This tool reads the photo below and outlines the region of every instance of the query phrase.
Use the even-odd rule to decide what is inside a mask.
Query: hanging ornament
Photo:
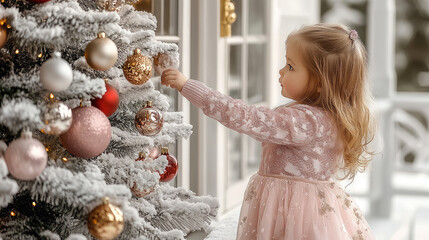
[[[154,190],[155,186],[148,188],[144,189],[140,189],[138,188],[136,183],[134,181],[133,187],[132,185],[131,192],[132,192],[134,196],[139,197],[144,197],[151,193]],[[146,159],[146,154],[145,154],[142,152],[139,153],[139,158],[134,161],[145,161]]]
[[[51,135],[59,135],[65,133],[71,127],[72,121],[72,110],[66,105],[59,101],[52,100],[51,102],[46,105],[46,108],[42,114],[42,120],[45,125],[41,130],[43,133]],[[53,100],[53,96],[51,93],[52,98]]]
[[[11,175],[18,179],[23,180],[32,180],[39,176],[46,167],[48,157],[46,149],[42,143],[36,139],[32,138],[32,134],[29,130],[25,130],[21,133],[21,137],[11,142],[5,152],[4,157],[6,163],[9,171]]]
[[[160,132],[163,126],[163,116],[161,112],[156,108],[152,106],[152,101],[147,101],[146,106],[139,110],[137,113],[135,117],[135,125],[138,131],[142,134],[146,136],[151,136],[155,135]]]
[[[36,3],[44,3],[49,1],[51,0],[28,0],[29,2]]]
[[[124,225],[124,221],[123,214],[122,210],[118,207],[109,203],[109,199],[105,198],[102,205],[100,205],[95,208],[88,214],[87,225],[89,231],[96,239],[103,240],[110,240],[115,238],[123,231]]]
[[[117,109],[119,105],[119,95],[115,88],[111,86],[111,85],[107,83],[107,79],[105,79],[106,85],[106,91],[102,98],[96,98],[91,100],[92,106],[93,106],[99,109],[107,116],[109,116],[113,114]]]
[[[131,83],[135,85],[139,85],[143,84],[149,80],[152,75],[152,64],[151,60],[147,57],[141,54],[141,50],[137,48],[137,49],[134,50],[134,54],[128,57],[126,61],[123,66],[123,70],[125,78]]]
[[[96,70],[107,70],[111,68],[115,63],[117,59],[118,55],[118,51],[116,46],[114,42],[108,38],[104,32],[99,32],[97,38],[90,42],[87,46],[85,50],[85,57],[87,62],[89,66]]]
[[[60,92],[66,90],[70,85],[73,79],[73,74],[72,69],[68,62],[62,59],[60,52],[54,52],[54,56],[49,59],[45,62],[43,64],[40,70],[40,80],[44,88],[54,92]]]
[[[159,75],[162,75],[162,72],[165,70],[170,68],[177,69],[179,68],[179,64],[178,55],[176,54],[165,52],[167,53],[160,53],[156,56],[154,58],[154,67],[156,71]]]
[[[85,158],[91,158],[100,155],[106,149],[110,142],[111,136],[111,124],[105,114],[95,107],[77,107],[72,110],[72,124],[69,130],[60,136],[60,143],[66,148],[68,152],[78,157]]]
[[[168,165],[167,165],[163,174],[160,173],[160,182],[167,182],[171,180],[177,175],[178,169],[179,168],[177,159],[172,155],[171,156],[168,152],[168,148],[167,147],[163,147],[162,149],[161,147],[161,155],[167,156],[166,157],[168,161]]]

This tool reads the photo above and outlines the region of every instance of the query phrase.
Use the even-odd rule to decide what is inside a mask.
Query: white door
[[[294,1],[288,0],[233,0],[238,20],[232,25],[232,36],[227,38],[220,38],[220,1],[206,0],[192,0],[192,24],[191,37],[192,54],[191,67],[192,77],[225,94],[238,99],[242,99],[250,104],[272,107],[281,103],[280,99],[280,88],[278,82],[279,70],[284,63],[284,41],[286,36],[291,30],[303,24],[317,22],[319,18],[319,0]],[[199,194],[209,194],[219,198],[220,206],[220,214],[239,206],[242,201],[244,192],[250,176],[258,170],[261,158],[261,148],[260,143],[249,137],[228,129],[217,122],[205,116],[193,107],[191,122],[194,126],[196,135],[191,140],[191,151],[192,173],[199,173],[192,178],[191,188]]]

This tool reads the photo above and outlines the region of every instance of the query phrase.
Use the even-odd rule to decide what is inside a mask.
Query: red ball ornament
[[[69,130],[60,136],[60,142],[70,153],[78,157],[85,158],[91,158],[100,155],[106,149],[110,142],[111,138],[111,126],[110,122],[103,112],[94,107],[77,107],[72,110],[72,124]]]
[[[36,3],[44,3],[49,1],[51,0],[28,0],[29,2]]]
[[[168,161],[168,165],[167,165],[163,174],[160,173],[160,182],[168,182],[174,178],[177,174],[179,166],[178,167],[178,162],[176,158],[168,153],[168,149],[167,147],[163,147],[161,150],[161,155],[167,156],[166,157]]]
[[[93,106],[99,109],[107,116],[109,116],[113,114],[117,109],[119,105],[119,95],[115,88],[106,82],[106,91],[102,98],[96,98],[91,100],[92,106]]]

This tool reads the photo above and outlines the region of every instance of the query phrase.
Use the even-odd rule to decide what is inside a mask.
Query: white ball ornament
[[[23,180],[32,180],[39,176],[42,173],[46,166],[48,157],[45,146],[41,142],[37,140],[32,138],[31,132],[27,131],[23,131],[20,138],[17,139],[10,143],[4,155],[5,162],[11,175],[18,179]]]
[[[55,92],[60,92],[66,90],[70,85],[73,79],[73,74],[71,66],[66,61],[61,58],[61,53],[57,52],[54,52],[54,56],[45,62],[42,66],[40,70],[40,79],[42,84],[45,89]]]

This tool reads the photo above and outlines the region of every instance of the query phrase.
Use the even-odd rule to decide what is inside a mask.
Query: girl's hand
[[[168,69],[164,71],[163,72],[161,78],[161,84],[166,85],[164,86],[169,86],[181,92],[187,80],[187,79],[181,72],[176,69]]]

